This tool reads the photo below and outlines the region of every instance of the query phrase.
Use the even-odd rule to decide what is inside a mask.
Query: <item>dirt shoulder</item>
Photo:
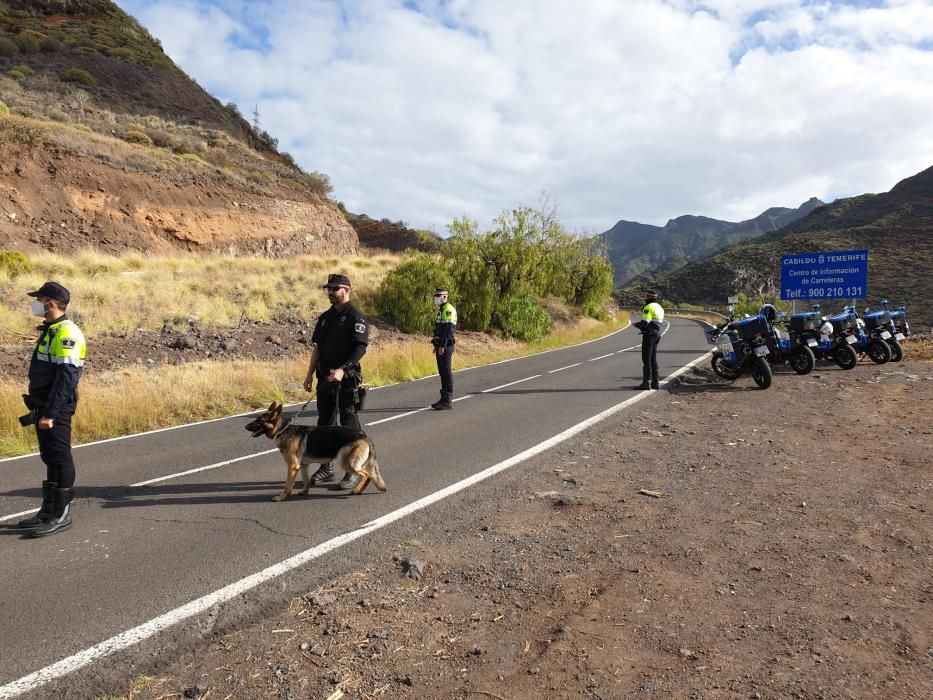
[[[415,540],[402,534],[362,569],[341,576],[259,623],[219,635],[133,685],[133,698],[312,698],[431,697],[458,698],[680,697],[921,698],[933,696],[933,544],[930,455],[933,443],[933,361],[909,361],[896,365],[860,365],[852,372],[821,366],[806,378],[780,372],[769,392],[753,390],[748,379],[728,387],[700,370],[573,440],[472,489],[439,515],[421,514]],[[423,571],[420,580],[402,576],[402,559],[413,558]]]

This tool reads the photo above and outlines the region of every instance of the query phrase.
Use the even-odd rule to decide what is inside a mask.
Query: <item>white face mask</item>
[[[33,316],[40,317],[44,318],[45,314],[45,306],[42,302],[38,300],[34,300],[31,304],[31,312]]]
[[[440,296],[433,296],[433,301],[436,306],[440,306],[443,304],[442,297]]]

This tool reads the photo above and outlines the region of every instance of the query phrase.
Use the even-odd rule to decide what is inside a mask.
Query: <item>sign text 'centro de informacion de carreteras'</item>
[[[867,296],[868,250],[784,254],[781,260],[781,300],[810,300],[863,298]]]

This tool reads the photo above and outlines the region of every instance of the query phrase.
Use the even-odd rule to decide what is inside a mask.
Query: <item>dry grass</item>
[[[73,299],[69,312],[88,336],[139,329],[158,330],[165,325],[180,325],[192,320],[216,328],[234,327],[244,318],[261,321],[312,317],[315,310],[324,310],[328,305],[322,286],[329,272],[342,271],[352,278],[357,300],[364,305],[386,274],[403,258],[395,254],[349,258],[298,258],[285,267],[273,259],[223,256],[144,257],[138,254],[118,257],[87,251],[71,258],[45,252],[31,257],[32,269],[14,276],[0,267],[0,345],[11,345],[22,335],[33,336],[35,323],[26,312],[26,292],[39,287],[46,279],[55,279],[70,289]]]
[[[76,444],[243,412],[265,406],[271,401],[298,402],[308,398],[301,385],[305,375],[307,358],[278,362],[238,361],[221,363],[207,362],[151,368],[135,367],[104,374],[90,375],[81,382],[81,403],[72,425]],[[624,325],[628,317],[621,316],[605,324],[587,318],[562,327],[536,344],[492,340],[455,354],[455,368],[461,368],[511,358],[599,337]],[[422,336],[374,347],[367,354],[363,362],[366,383],[378,386],[405,381],[433,374],[437,370],[430,346]],[[0,457],[34,452],[36,448],[34,430],[20,428],[16,418],[25,412],[21,402],[22,382],[0,379]]]
[[[902,342],[906,358],[912,360],[933,360],[933,334],[928,333],[923,335],[915,335]]]

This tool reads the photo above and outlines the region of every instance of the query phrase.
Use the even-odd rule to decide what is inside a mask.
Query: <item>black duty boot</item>
[[[452,405],[451,396],[450,392],[442,391],[441,394],[441,400],[431,406],[435,410],[448,410],[452,409]]]
[[[654,390],[659,390],[659,376],[657,372],[653,372],[651,380],[650,388]]]
[[[646,390],[650,388],[649,380],[650,376],[650,369],[643,369],[643,380],[641,384],[636,387],[637,389],[642,390]]]
[[[444,393],[445,392],[441,391],[441,396],[438,400],[431,404],[431,408],[433,409],[437,409],[440,405],[444,403]]]
[[[42,484],[43,498],[40,510],[34,515],[20,521],[16,524],[16,528],[27,529],[32,529],[44,523],[53,518],[54,506],[54,496],[53,491],[58,483],[43,480]]]
[[[70,504],[73,498],[74,492],[74,488],[59,489],[61,488],[53,488],[53,494],[54,504],[51,518],[34,529],[30,533],[32,537],[42,537],[51,535],[70,527],[72,523],[70,512]]]
[[[334,471],[331,463],[324,463],[319,468],[309,479],[309,486],[312,486],[333,480],[334,476]]]

